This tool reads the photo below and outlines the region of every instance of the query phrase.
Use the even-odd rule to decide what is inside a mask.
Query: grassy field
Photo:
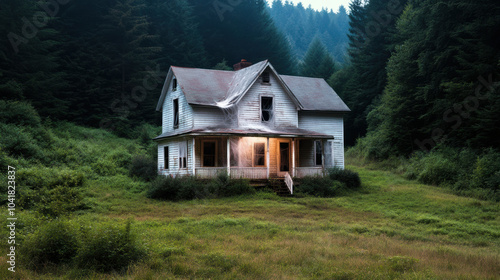
[[[92,184],[87,193],[95,207],[71,218],[76,223],[112,222],[118,224],[133,219],[132,230],[148,253],[148,257],[132,266],[124,273],[105,274],[77,269],[67,266],[49,267],[37,273],[20,267],[14,275],[6,270],[5,257],[1,257],[0,277],[12,279],[173,279],[434,279],[500,279],[500,209],[499,204],[456,196],[436,187],[418,184],[386,171],[371,170],[356,166],[347,166],[360,174],[363,184],[362,190],[343,197],[333,198],[282,198],[270,193],[260,192],[255,195],[234,198],[177,202],[164,202],[147,199],[141,190],[120,185],[118,176],[108,178],[116,184]],[[33,213],[26,212],[19,215],[27,222],[38,223]]]
[[[240,197],[173,202],[158,201],[146,198],[148,182],[129,173],[133,159],[139,155],[152,157],[156,151],[155,144],[148,139],[159,133],[157,128],[146,125],[137,131],[136,139],[124,139],[103,130],[80,127],[69,123],[42,122],[27,106],[24,120],[18,124],[0,123],[0,165],[4,171],[9,166],[16,167],[17,202],[21,203],[16,213],[16,273],[7,271],[7,226],[0,227],[0,233],[4,241],[0,245],[4,253],[0,255],[0,279],[311,279],[500,279],[500,205],[494,202],[456,196],[446,189],[420,184],[374,166],[352,161],[348,168],[358,172],[362,180],[362,188],[340,197],[332,198],[299,197],[283,198],[267,191]],[[41,228],[52,222],[58,213],[63,213],[57,220],[65,221],[84,236],[114,224],[123,229],[128,221],[132,222],[131,230],[146,256],[119,273],[100,273],[71,263],[38,267],[38,271],[28,270],[25,243]],[[2,172],[0,178],[3,188],[0,196],[5,210],[7,194],[7,173]],[[82,200],[68,195],[68,189],[81,194]]]

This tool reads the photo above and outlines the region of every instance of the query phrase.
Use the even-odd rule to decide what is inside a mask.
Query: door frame
[[[290,174],[291,174],[291,159],[291,140],[289,139],[278,139],[277,148],[277,176],[280,177],[284,177],[287,172]],[[287,171],[282,171],[280,170],[281,164],[281,155],[280,144],[283,143],[287,143],[288,145],[288,162],[289,170]]]

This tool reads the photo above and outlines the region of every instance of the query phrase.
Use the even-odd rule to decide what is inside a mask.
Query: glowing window
[[[254,166],[265,166],[266,153],[265,148],[265,143],[254,143]]]

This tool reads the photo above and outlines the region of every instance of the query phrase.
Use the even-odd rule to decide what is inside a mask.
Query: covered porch
[[[307,132],[301,130],[302,133],[269,133],[265,134],[261,132],[252,134],[248,131],[238,131],[231,133],[212,133],[208,135],[191,135],[193,165],[191,174],[199,178],[211,178],[224,171],[232,178],[263,179],[292,177],[299,178],[312,175],[323,175],[326,169],[334,166],[333,155],[333,136]]]

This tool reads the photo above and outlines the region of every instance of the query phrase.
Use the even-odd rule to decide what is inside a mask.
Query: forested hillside
[[[346,63],[347,55],[349,19],[345,7],[341,6],[336,14],[331,10],[329,11],[325,9],[317,11],[309,7],[305,7],[302,3],[295,4],[289,1],[274,0],[269,11],[276,25],[286,36],[291,45],[293,54],[299,59],[303,58],[311,43],[316,38],[320,39],[337,63]]]
[[[225,60],[229,66],[245,58],[251,61],[270,59],[277,70],[284,74],[294,74],[299,70],[284,35],[278,31],[268,13],[264,1],[242,1],[234,6],[217,2],[190,0],[161,1],[157,0],[79,0],[59,2],[4,0],[0,8],[1,21],[0,70],[0,93],[2,99],[30,101],[43,117],[68,120],[86,125],[110,129],[123,136],[128,136],[128,127],[144,122],[158,123],[159,119],[154,110],[164,78],[170,65],[211,68]]]
[[[498,90],[500,83],[500,7],[496,1],[489,0],[471,1],[462,0],[448,1],[433,0],[419,1],[392,1],[372,0],[365,4],[360,0],[354,0],[350,7],[349,53],[351,62],[348,66],[332,75],[329,82],[343,98],[352,111],[346,118],[346,142],[351,145],[357,141],[357,146],[350,152],[367,159],[401,161],[393,159],[411,157],[406,175],[426,183],[448,185],[460,193],[468,193],[472,190],[484,190],[482,196],[499,198],[500,184],[500,139],[500,94]],[[405,170],[400,163],[398,168]]]

